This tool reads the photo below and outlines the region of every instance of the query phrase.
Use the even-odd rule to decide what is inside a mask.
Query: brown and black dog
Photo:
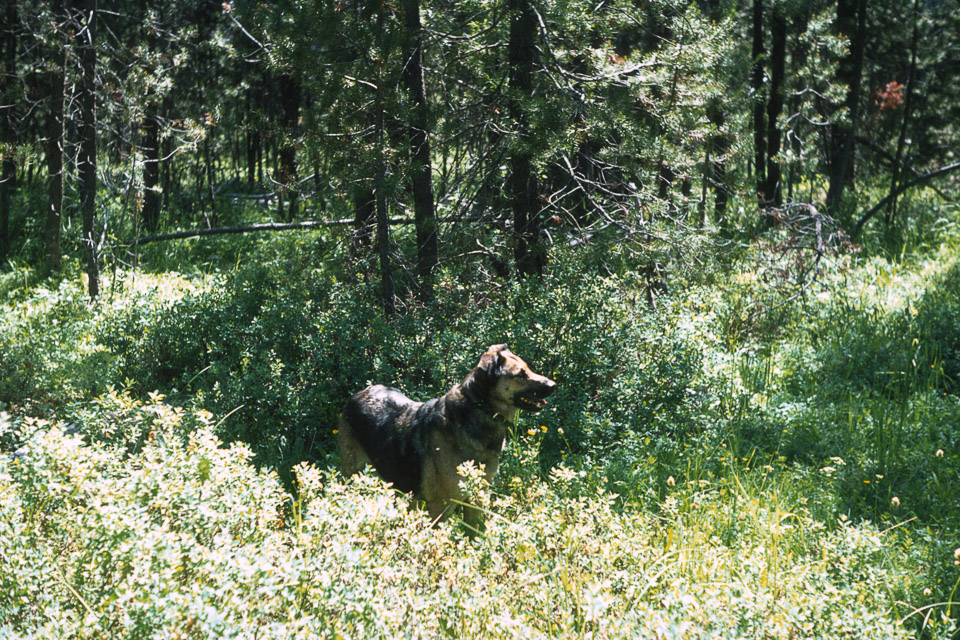
[[[539,411],[546,405],[546,399],[555,389],[555,382],[534,372],[504,344],[491,346],[482,356],[479,364],[443,396],[424,402],[413,401],[395,388],[379,385],[367,387],[349,400],[340,416],[338,437],[342,471],[345,476],[355,474],[371,463],[382,478],[399,490],[413,494],[416,499],[425,501],[430,516],[436,520],[445,518],[453,500],[461,498],[457,466],[469,461],[484,465],[485,478],[491,482],[497,471],[509,424],[515,424],[518,410]],[[466,521],[475,521],[478,514],[472,509],[465,513]]]

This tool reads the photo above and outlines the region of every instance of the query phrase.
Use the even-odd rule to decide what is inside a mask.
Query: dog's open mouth
[[[538,411],[545,407],[548,402],[544,399],[539,399],[524,397],[520,397],[519,400],[521,408],[534,411]]]
[[[553,391],[553,387],[542,387],[535,389],[526,391],[520,394],[515,397],[515,405],[524,410],[538,412],[545,407],[547,403],[546,399]]]

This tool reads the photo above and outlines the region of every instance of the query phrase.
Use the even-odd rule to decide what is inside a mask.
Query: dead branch
[[[893,199],[910,189],[926,182],[936,177],[952,172],[960,167],[960,161],[927,173],[920,176],[909,182],[900,185],[896,190],[885,197],[859,219],[850,236],[856,240],[866,222],[870,220],[875,214],[881,210]]]

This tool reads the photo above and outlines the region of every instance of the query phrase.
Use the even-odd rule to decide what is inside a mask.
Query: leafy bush
[[[460,532],[456,519],[430,530],[427,518],[373,477],[363,476],[347,483],[306,463],[296,468],[298,498],[285,494],[276,475],[255,470],[245,445],[223,446],[205,426],[190,435],[186,446],[154,438],[137,453],[81,441],[54,424],[33,424],[26,455],[0,461],[0,636],[73,638],[100,637],[321,637],[468,636],[481,638],[546,637],[826,637],[908,638],[913,634],[899,624],[901,598],[916,602],[924,579],[897,547],[897,537],[845,520],[832,533],[806,515],[780,485],[755,474],[715,486],[675,486],[657,514],[615,507],[615,500],[586,475],[561,467],[553,470],[547,483],[528,470],[522,483],[506,477],[493,492],[485,535],[470,541]],[[955,630],[936,607],[924,627],[929,638],[948,638]],[[179,428],[180,414],[168,412],[162,422],[174,432]],[[724,536],[715,526],[725,521],[739,528],[736,536]]]
[[[323,460],[334,449],[332,434],[345,399],[371,381],[391,384],[420,399],[439,395],[465,375],[488,345],[505,341],[538,370],[557,379],[561,387],[540,422],[565,430],[563,440],[553,431],[543,447],[545,465],[559,460],[565,452],[614,447],[628,431],[677,441],[688,425],[683,415],[689,385],[698,368],[698,348],[684,335],[671,335],[660,317],[637,310],[638,300],[629,294],[631,277],[579,281],[570,270],[561,269],[538,282],[503,285],[478,298],[476,288],[457,287],[433,305],[415,309],[389,323],[381,313],[375,288],[345,285],[305,274],[301,285],[289,284],[268,267],[240,268],[210,290],[189,294],[169,303],[133,305],[100,328],[100,341],[115,357],[121,378],[135,381],[140,393],[156,388],[169,395],[191,394],[195,404],[227,416],[218,433],[229,441],[240,440],[251,444],[260,461],[285,473],[302,459]]]
[[[102,382],[111,378],[111,358],[96,341],[93,330],[95,316],[79,283],[63,280],[58,284],[47,282],[29,288],[27,294],[10,295],[0,306],[3,321],[0,325],[0,407],[18,405],[31,414],[44,413],[62,407],[70,398],[96,394],[106,389]]]

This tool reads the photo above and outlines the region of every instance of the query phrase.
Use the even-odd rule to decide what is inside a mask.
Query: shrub
[[[381,314],[375,287],[349,286],[318,277],[301,286],[278,282],[274,271],[263,266],[238,270],[213,287],[163,304],[133,305],[100,328],[100,340],[116,360],[120,378],[137,382],[133,389],[141,393],[155,389],[175,398],[190,394],[191,402],[226,416],[217,432],[228,441],[241,440],[252,446],[260,462],[280,470],[284,478],[299,460],[325,460],[334,449],[333,434],[340,409],[350,395],[370,382],[391,383],[419,400],[438,395],[460,380],[490,344],[506,342],[536,369],[560,382],[559,390],[539,422],[565,431],[563,440],[553,430],[542,447],[545,466],[569,453],[613,448],[626,432],[635,431],[649,437],[678,440],[688,425],[683,412],[688,399],[687,389],[698,367],[699,351],[687,337],[673,334],[663,319],[639,309],[626,280],[611,278],[579,282],[570,269],[561,269],[540,281],[486,288],[486,297],[476,298],[477,289],[456,286],[432,305],[414,309],[390,322]]]
[[[914,599],[922,582],[909,558],[894,550],[897,540],[871,526],[843,521],[833,533],[805,515],[801,504],[757,473],[726,484],[675,486],[657,514],[623,508],[588,476],[563,467],[552,470],[548,484],[527,470],[523,483],[507,479],[494,487],[484,535],[468,540],[455,518],[433,530],[425,517],[371,475],[346,481],[306,463],[296,467],[298,498],[285,494],[276,475],[255,470],[245,445],[224,446],[203,426],[189,436],[186,446],[152,439],[138,452],[86,443],[53,424],[34,424],[26,456],[0,462],[0,636],[253,638],[321,637],[469,636],[481,638],[550,637],[829,637],[912,638],[893,613],[898,598]],[[936,614],[925,627],[930,638],[948,638],[956,629]],[[724,537],[715,525],[734,522],[739,534]]]

